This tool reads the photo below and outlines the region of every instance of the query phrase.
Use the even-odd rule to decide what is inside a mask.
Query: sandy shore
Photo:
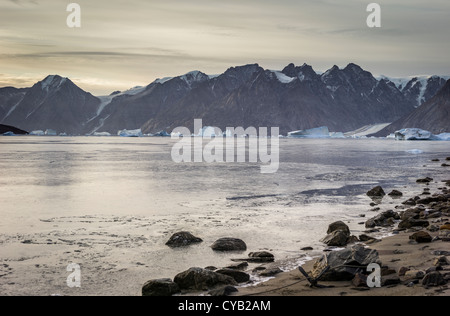
[[[438,237],[440,232],[431,232],[426,228],[422,229],[433,237],[433,242],[427,243],[420,243],[410,240],[410,236],[417,230],[396,231],[394,235],[365,246],[378,251],[383,268],[387,268],[393,272],[381,278],[399,277],[401,283],[380,288],[355,288],[351,281],[331,282],[319,282],[319,284],[333,287],[323,289],[311,288],[305,277],[297,270],[278,274],[275,278],[267,282],[252,287],[240,288],[237,296],[450,296],[450,288],[449,284],[442,286],[425,288],[420,280],[416,285],[411,285],[411,279],[400,274],[399,270],[406,268],[413,270],[426,271],[435,266],[435,260],[440,256],[435,253],[445,251],[450,253],[450,245],[448,238],[444,241]],[[446,212],[442,212],[441,216],[427,219],[435,225],[440,226],[450,222],[448,208]],[[442,188],[434,196],[447,194],[447,207],[449,202],[447,190],[441,180],[433,182],[437,186]],[[315,259],[306,263],[303,267],[308,273],[313,270]],[[450,275],[450,266],[443,266],[440,272],[443,276]],[[398,212],[412,207],[399,206]],[[431,203],[427,207],[434,207]],[[446,258],[450,263],[450,257]]]

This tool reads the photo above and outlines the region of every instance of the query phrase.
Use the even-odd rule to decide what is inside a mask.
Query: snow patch
[[[276,76],[279,82],[280,82],[284,84],[288,84],[292,82],[298,78],[293,77],[295,78],[290,77],[279,71],[272,71]]]

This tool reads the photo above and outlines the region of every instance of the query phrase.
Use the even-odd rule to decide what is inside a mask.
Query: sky
[[[450,0],[378,0],[381,10],[381,28],[368,28],[366,21],[368,16],[367,7],[373,0],[189,0],[0,0],[0,86],[30,87],[50,74],[57,74],[69,78],[83,89],[97,95],[107,95],[114,91],[147,85],[159,78],[177,76],[197,69],[207,74],[220,74],[230,67],[256,63],[267,69],[280,70],[292,62],[297,65],[310,64],[317,71],[325,71],[335,65],[342,67],[354,62],[374,74],[401,77],[420,75],[450,75]],[[65,10],[70,2],[77,2],[81,8],[81,28],[68,28],[66,20],[70,13]]]

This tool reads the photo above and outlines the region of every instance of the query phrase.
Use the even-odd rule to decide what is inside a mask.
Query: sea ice
[[[33,131],[28,135],[35,136],[44,136],[45,134],[45,132],[41,130],[35,130],[37,131]]]
[[[92,135],[98,137],[107,137],[111,136],[111,134],[107,132],[96,132]]]
[[[440,140],[445,141],[450,141],[450,133],[443,133],[435,136]]]
[[[127,130],[126,129],[118,131],[118,136],[123,137],[142,137],[143,135],[141,129],[131,130]]]

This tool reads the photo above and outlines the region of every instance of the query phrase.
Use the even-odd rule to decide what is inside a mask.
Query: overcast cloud
[[[231,66],[255,63],[270,69],[281,69],[291,62],[301,65],[306,62],[321,72],[336,64],[342,67],[353,61],[376,75],[405,76],[428,74],[450,75],[450,21],[450,1],[446,0],[386,0],[378,1],[382,9],[382,29],[369,29],[366,24],[366,6],[373,1],[350,0],[321,0],[317,1],[289,0],[132,0],[125,1],[78,0],[82,10],[82,28],[72,30],[66,26],[68,1],[54,0],[0,0],[0,86],[30,86],[50,73],[69,77],[84,89],[97,95],[130,88],[137,85],[146,85],[160,77],[180,75],[192,70],[200,70],[209,74],[221,73]]]

